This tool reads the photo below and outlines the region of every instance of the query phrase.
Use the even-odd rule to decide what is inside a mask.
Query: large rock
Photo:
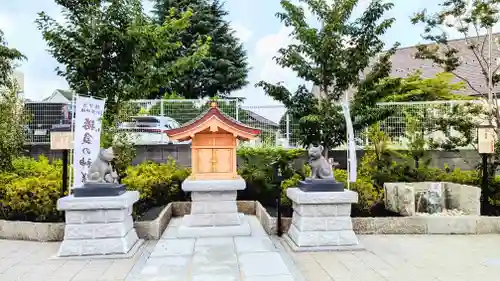
[[[384,189],[385,195],[384,200],[385,208],[390,211],[398,213],[404,216],[413,216],[418,212],[424,212],[432,214],[441,212],[447,209],[455,209],[462,212],[466,215],[480,215],[480,199],[481,191],[478,187],[442,182],[419,182],[413,183],[398,182],[394,183],[388,183],[384,184]]]

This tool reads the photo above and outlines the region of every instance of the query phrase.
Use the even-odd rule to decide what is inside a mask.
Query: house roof
[[[254,112],[246,109],[245,110],[250,118],[261,124],[270,126],[274,127],[278,127],[280,126],[276,123]]]
[[[464,81],[458,77],[462,77],[472,85],[466,85],[466,90],[461,94],[470,95],[479,95],[473,89],[477,90],[483,94],[486,94],[488,90],[488,85],[477,57],[474,54],[469,48],[470,44],[478,44],[482,47],[483,41],[485,46],[482,51],[483,58],[488,58],[488,37],[487,35],[467,39],[463,38],[449,41],[449,45],[458,50],[458,54],[461,64],[454,72],[457,76],[454,80],[454,82]],[[415,59],[415,55],[417,50],[415,46],[398,49],[392,59],[392,67],[391,76],[398,77],[405,77],[417,70],[421,70],[423,78],[430,78],[445,70],[430,60]],[[500,51],[493,42],[492,53],[492,67],[494,69],[500,65]],[[496,92],[500,89],[497,85],[494,90]],[[487,62],[482,61],[483,65],[487,65]],[[492,36],[500,35],[500,33],[496,33]],[[479,59],[483,59],[480,55]]]
[[[212,130],[211,126],[222,123],[225,130],[228,130],[240,139],[248,140],[253,138],[260,134],[260,130],[248,126],[238,121],[227,115],[219,109],[216,102],[212,102],[210,108],[209,108],[197,117],[178,128],[167,130],[166,133],[169,137],[175,140],[186,140],[191,138],[191,136],[207,129]]]
[[[72,101],[73,97],[73,92],[72,92],[68,90],[56,89],[51,96],[47,97],[48,98],[43,99],[43,101],[47,101],[51,99],[57,94],[59,93],[60,94],[69,101]]]
[[[474,54],[469,48],[469,44],[478,44],[481,46],[484,41],[485,45],[482,53],[486,59],[488,56],[488,37],[485,35],[467,39],[463,38],[449,41],[449,45],[458,50],[458,56],[461,61],[461,65],[453,72],[457,75],[468,81],[471,85],[466,84],[466,89],[459,92],[459,94],[470,95],[479,95],[472,88],[484,94],[488,91],[487,83],[483,74],[482,69],[478,60]],[[390,76],[404,78],[417,70],[421,71],[423,78],[432,78],[437,74],[445,70],[432,61],[428,60],[416,59],[415,55],[417,51],[417,46],[411,46],[398,49],[395,54],[391,57],[392,69]],[[500,51],[496,44],[497,43],[493,43],[492,52],[492,62],[493,68],[500,66]],[[313,94],[318,97],[320,93],[319,87],[315,85],[312,90]],[[500,84],[494,88],[494,92],[500,92]],[[464,81],[456,76],[452,82]],[[500,35],[500,33],[496,33],[492,36]]]

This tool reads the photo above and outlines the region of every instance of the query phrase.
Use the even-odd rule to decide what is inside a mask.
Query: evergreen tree
[[[154,11],[156,23],[161,24],[171,8],[175,8],[179,13],[190,8],[193,12],[188,29],[182,32],[180,39],[183,46],[176,55],[183,56],[187,53],[192,52],[193,43],[200,39],[208,37],[213,38],[208,55],[198,67],[179,76],[175,80],[165,81],[164,87],[157,92],[152,93],[150,98],[162,98],[165,93],[176,93],[186,98],[192,98],[222,96],[227,96],[233,91],[240,89],[248,84],[247,77],[249,69],[246,52],[231,28],[229,23],[223,19],[229,13],[223,9],[223,5],[219,0],[215,0],[210,3],[206,0],[155,0]],[[168,62],[172,59],[165,56],[164,60]]]
[[[110,0],[88,1],[54,0],[63,10],[63,15],[69,24],[63,25],[44,12],[39,13],[36,23],[49,47],[49,51],[58,62],[65,67],[57,69],[57,73],[66,79],[71,89],[78,94],[106,98],[106,110],[104,114],[105,121],[114,125],[117,121],[120,105],[124,101],[147,97],[148,93],[161,87],[163,79],[175,80],[177,76],[201,63],[201,57],[206,55],[210,38],[204,41],[193,42],[197,46],[189,48],[195,52],[187,52],[181,57],[176,55],[182,47],[178,39],[183,30],[188,27],[192,12],[188,10],[176,14],[172,11],[164,17],[161,25],[156,24],[143,12],[140,0],[114,1]],[[163,56],[171,59],[167,61],[163,60],[160,65],[158,58]]]

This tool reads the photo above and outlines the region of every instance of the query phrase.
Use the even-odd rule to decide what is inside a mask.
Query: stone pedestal
[[[139,194],[137,191],[128,191],[119,196],[109,197],[75,197],[72,195],[59,199],[57,205],[58,210],[65,211],[65,230],[64,239],[59,249],[58,257],[85,256],[126,255],[131,254],[133,248],[136,249],[140,243],[136,232],[133,226],[132,211],[133,204],[139,200]]]
[[[358,202],[358,195],[355,191],[345,190],[342,192],[305,192],[297,188],[288,188],[287,195],[293,203],[293,211],[292,223],[288,232],[285,238],[293,251],[314,251],[349,250],[362,249],[352,227],[352,223],[350,215],[351,211],[351,204]]]
[[[233,180],[198,180],[186,179],[182,184],[182,190],[191,192],[191,200],[192,202],[190,215],[185,215],[178,231],[178,237],[207,237],[230,236],[245,236],[251,234],[250,226],[244,214],[238,213],[236,201],[237,195],[237,190],[241,190],[245,189],[246,185],[243,179],[240,177]]]

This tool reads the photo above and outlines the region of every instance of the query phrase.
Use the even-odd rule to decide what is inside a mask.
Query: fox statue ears
[[[324,147],[321,145],[319,145],[318,147],[320,150],[322,154],[324,150]],[[310,144],[308,147],[308,149],[310,149],[316,146],[312,145],[314,144]]]

